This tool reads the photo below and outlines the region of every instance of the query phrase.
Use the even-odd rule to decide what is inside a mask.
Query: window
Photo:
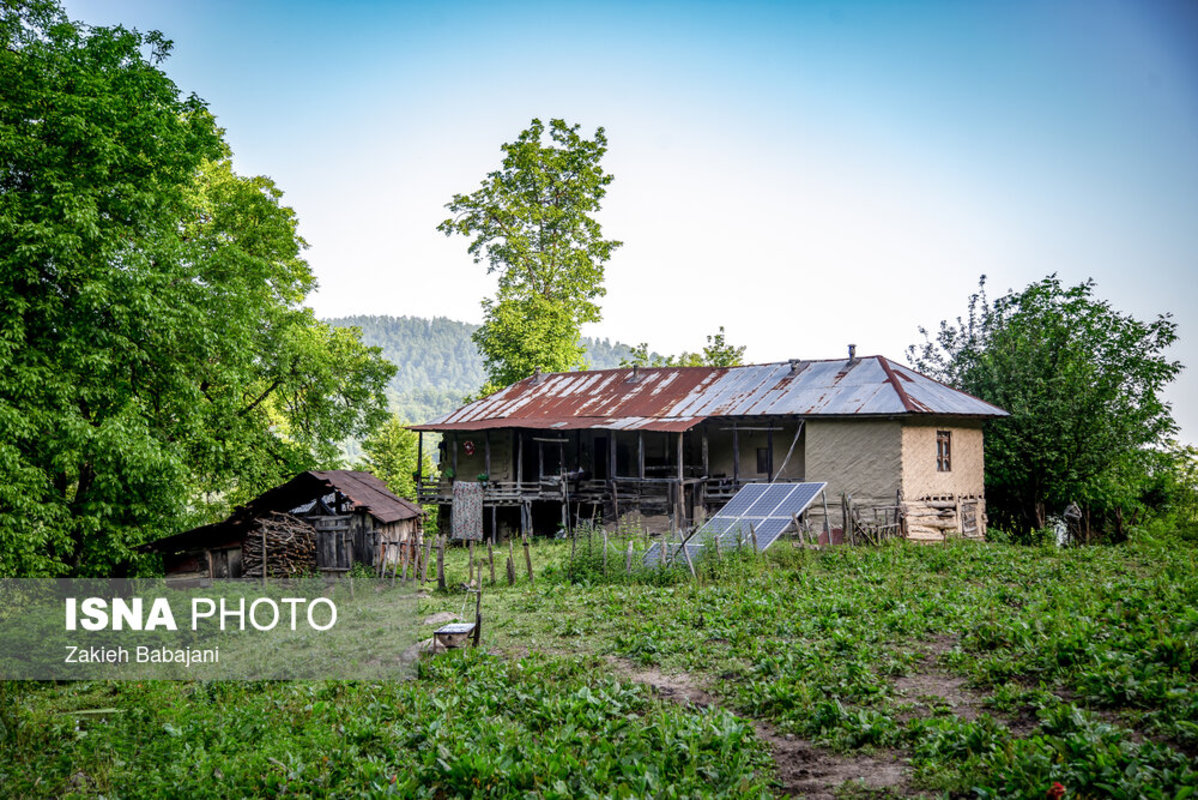
[[[757,473],[769,475],[772,473],[772,466],[770,457],[771,453],[769,448],[756,448],[757,464]]]
[[[937,431],[936,441],[937,443],[937,469],[941,472],[946,472],[951,471],[951,431]]]

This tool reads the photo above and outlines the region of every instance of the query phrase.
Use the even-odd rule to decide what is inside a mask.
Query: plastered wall
[[[904,425],[902,431],[902,454],[903,462],[902,485],[904,498],[910,500],[928,497],[963,496],[981,496],[984,491],[983,433],[981,425],[958,422],[952,424]],[[937,432],[942,430],[951,432],[951,470],[946,472],[937,469]]]
[[[895,502],[902,472],[902,427],[898,421],[854,419],[846,421],[832,420],[808,420],[806,428],[806,481],[827,481],[828,505],[839,505],[841,493],[851,494],[856,505],[891,505]]]

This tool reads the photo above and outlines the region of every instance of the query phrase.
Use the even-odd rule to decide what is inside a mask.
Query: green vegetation
[[[720,326],[717,332],[706,337],[707,345],[698,353],[684,352],[677,356],[662,356],[648,351],[648,344],[643,342],[632,350],[628,358],[621,361],[621,366],[700,366],[725,367],[742,365],[746,346],[734,346],[726,342],[724,327]]]
[[[986,296],[984,276],[978,293],[970,297],[967,318],[953,325],[943,321],[933,341],[924,330],[925,344],[909,353],[915,368],[1010,411],[1011,417],[987,425],[985,448],[987,509],[997,523],[1023,537],[1046,526],[1049,516],[1060,516],[1071,503],[1079,506],[1081,532],[1086,542],[1099,533],[1122,539],[1126,522],[1141,513],[1151,492],[1162,485],[1156,478],[1171,459],[1161,451],[1178,428],[1160,393],[1182,368],[1165,354],[1177,337],[1177,326],[1166,315],[1146,323],[1116,311],[1110,303],[1095,297],[1093,281],[1064,288],[1055,274],[990,302]]]
[[[597,299],[603,296],[604,265],[621,242],[603,238],[601,225],[594,218],[613,176],[604,172],[600,162],[608,147],[605,132],[600,126],[590,140],[578,134],[580,127],[555,118],[546,126],[537,118],[513,142],[502,145],[504,156],[501,168],[488,174],[478,190],[468,195],[455,195],[446,207],[454,214],[437,227],[448,236],[458,234],[472,239],[468,249],[476,263],[487,260],[489,272],[498,273],[497,297],[483,300],[484,323],[472,337],[483,355],[488,381],[484,394],[532,375],[534,371],[561,372],[585,366],[580,326],[601,320]]]
[[[0,337],[0,575],[107,575],[136,562],[135,545],[209,518],[295,472],[335,460],[343,437],[364,434],[383,419],[383,389],[393,370],[351,333],[319,323],[302,303],[314,284],[292,210],[280,204],[281,192],[268,178],[237,176],[216,123],[199,98],[181,95],[159,66],[171,50],[162,34],[74,24],[54,2],[5,2],[0,9]]]
[[[454,653],[427,660],[415,681],[389,684],[120,684],[10,685],[0,713],[0,781],[19,797],[102,794],[117,786],[126,798],[178,793],[229,796],[282,791],[299,796],[732,796],[777,794],[764,735],[793,735],[823,763],[858,767],[868,786],[871,764],[889,759],[902,767],[902,783],[886,789],[839,788],[842,794],[1039,798],[1058,780],[1072,797],[1183,797],[1198,787],[1198,558],[1192,549],[1139,532],[1125,545],[1063,550],[963,542],[933,547],[798,549],[781,542],[761,558],[731,550],[692,580],[685,569],[624,575],[625,548],[643,549],[642,534],[612,537],[604,571],[601,533],[571,541],[537,542],[535,588],[521,575],[515,587],[484,582],[484,652]],[[657,698],[636,680],[650,672],[694,685],[711,703],[706,709]],[[424,599],[421,614],[462,610],[464,596],[459,588]],[[466,554],[454,548],[447,573],[451,587],[467,579]],[[69,713],[97,707],[115,709],[99,723]]]
[[[401,418],[416,422],[425,422],[458,407],[487,380],[482,358],[471,337],[479,326],[438,317],[433,318],[378,316],[353,316],[324,320],[334,327],[359,328],[363,343],[380,348],[385,359],[396,365],[397,370],[387,387],[388,404],[392,412]],[[588,367],[594,369],[616,368],[632,354],[632,348],[619,342],[583,337],[582,342]]]

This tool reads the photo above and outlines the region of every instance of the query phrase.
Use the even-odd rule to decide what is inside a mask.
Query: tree
[[[677,356],[661,356],[655,353],[650,354],[647,343],[643,342],[632,350],[628,358],[621,360],[621,366],[649,366],[658,367],[681,366],[700,366],[721,367],[742,366],[745,346],[732,346],[726,342],[724,327],[720,326],[717,333],[706,337],[709,344],[699,353],[684,352]]]
[[[383,481],[392,492],[399,496],[411,499],[417,498],[415,477],[417,470],[419,451],[418,433],[407,429],[407,423],[397,416],[393,415],[362,444],[365,455],[361,466]],[[434,476],[437,471],[430,454],[427,450],[419,459],[423,476]]]
[[[1045,527],[1049,514],[1059,514],[1071,503],[1077,503],[1091,524],[1121,533],[1124,515],[1136,507],[1160,448],[1177,428],[1160,392],[1182,368],[1163,353],[1177,339],[1176,324],[1166,315],[1146,323],[1116,311],[1108,302],[1095,298],[1093,280],[1066,289],[1054,275],[990,302],[986,296],[984,275],[978,293],[970,297],[967,317],[954,325],[943,321],[934,339],[924,330],[925,344],[910,348],[909,357],[915,368],[1009,411],[1012,416],[992,423],[985,438],[987,505],[996,522],[1020,534]]]
[[[281,193],[269,179],[237,176],[213,118],[195,95],[184,97],[158,67],[171,46],[160,34],[72,23],[53,2],[3,5],[0,14],[0,289],[0,575],[105,574],[136,559],[134,546],[198,521],[298,470],[332,462],[336,439],[367,432],[382,416],[383,388],[393,369],[349,332],[333,330],[317,322],[301,302],[314,285],[292,211],[280,204]]]
[[[590,140],[579,135],[580,126],[553,118],[547,129],[538,118],[511,143],[503,144],[504,158],[500,170],[489,173],[478,190],[468,195],[456,194],[446,207],[455,215],[437,226],[440,232],[473,237],[468,249],[476,264],[486,259],[489,273],[499,274],[497,296],[483,301],[484,324],[473,336],[484,358],[490,385],[495,388],[529,377],[535,370],[564,371],[585,365],[580,326],[601,319],[597,299],[603,296],[604,265],[621,242],[603,238],[601,227],[594,217],[613,177],[603,171],[600,162],[607,149],[607,139],[601,126]]]

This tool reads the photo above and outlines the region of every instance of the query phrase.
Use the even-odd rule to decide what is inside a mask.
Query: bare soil
[[[856,782],[871,789],[885,789],[898,796],[911,795],[907,785],[907,770],[898,752],[885,752],[874,755],[844,755],[817,746],[791,734],[781,734],[766,722],[737,714],[753,725],[759,738],[770,746],[776,767],[776,778],[782,792],[787,795],[822,800],[835,800],[838,788],[848,782]],[[619,673],[636,682],[649,686],[658,696],[678,703],[704,707],[719,707],[720,700],[689,674],[666,674],[655,668],[644,668],[624,659],[611,659]]]

